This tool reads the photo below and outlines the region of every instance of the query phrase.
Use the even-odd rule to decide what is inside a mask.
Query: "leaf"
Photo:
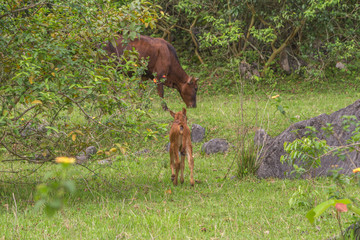
[[[39,200],[35,203],[34,209],[38,211],[45,203],[45,200],[43,199]]]
[[[348,211],[347,206],[346,204],[340,203],[336,203],[335,205],[335,209],[336,208],[338,212],[347,212]]]
[[[42,104],[42,101],[38,100],[35,100],[30,103],[34,105],[38,104]]]
[[[50,74],[55,77],[55,73],[53,72]]]
[[[29,77],[29,80],[30,84],[34,84],[33,83],[34,76],[33,75]]]
[[[44,127],[49,130],[52,130],[56,132],[57,133],[59,133],[59,130],[56,128],[48,126]]]
[[[73,181],[65,181],[63,184],[64,188],[70,193],[72,194],[76,191],[76,187]]]
[[[79,130],[75,130],[75,132],[79,134],[84,136],[84,134]]]
[[[126,148],[121,145],[121,144],[118,143],[114,144],[117,146],[123,155],[127,154],[126,153]]]
[[[112,153],[117,152],[117,149],[116,148],[112,148],[108,151]]]
[[[72,140],[75,141],[76,139],[76,134],[72,134]]]
[[[68,114],[70,115],[73,111],[73,107],[68,107],[67,111],[68,109]]]
[[[324,202],[320,204],[314,208],[309,211],[306,215],[306,216],[312,225],[314,223],[315,219],[316,218],[318,217],[330,207],[333,206],[335,206],[336,203],[350,204],[351,202],[351,200],[347,199],[341,199],[339,200],[335,199],[331,199],[329,200]]]

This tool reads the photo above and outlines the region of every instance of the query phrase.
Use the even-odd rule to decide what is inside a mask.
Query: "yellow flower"
[[[280,95],[276,95],[274,96],[273,96],[270,98],[274,99],[278,98]]]
[[[355,168],[357,169],[353,169],[353,173],[355,173],[360,172],[360,168]]]
[[[75,158],[65,157],[57,157],[55,160],[56,163],[66,163],[71,164],[75,163],[76,159],[75,161]]]

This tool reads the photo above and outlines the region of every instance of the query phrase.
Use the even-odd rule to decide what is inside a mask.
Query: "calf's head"
[[[189,77],[186,83],[183,84],[180,89],[180,94],[187,107],[196,107],[196,96],[198,88],[198,87],[197,83],[198,79],[193,77]]]
[[[169,111],[171,115],[174,119],[174,122],[181,123],[181,124],[185,124],[187,123],[186,110],[187,109],[183,108],[182,111],[175,113],[170,110],[171,111]]]

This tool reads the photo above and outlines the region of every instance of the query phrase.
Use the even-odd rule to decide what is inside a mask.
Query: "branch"
[[[204,65],[204,62],[201,57],[198,51],[199,47],[198,43],[197,43],[195,35],[193,33],[193,28],[195,25],[197,21],[197,19],[196,17],[194,21],[191,25],[189,30],[190,33],[195,46],[195,54],[196,54],[198,58],[202,65],[203,63]]]
[[[248,4],[248,6],[250,9],[252,13],[251,21],[245,38],[244,40],[245,40],[244,48],[243,46],[242,52],[244,52],[249,42],[248,43],[249,36],[250,38],[250,33],[251,29],[253,26],[255,22],[255,16],[256,14],[253,6],[251,5],[250,7]]]
[[[11,121],[17,121],[19,119],[29,111],[37,106],[38,105],[35,105],[31,106],[31,107],[27,109],[17,117],[16,118],[12,118]]]
[[[273,53],[271,55],[268,60],[265,64],[262,74],[262,76],[264,72],[265,73],[270,64],[271,64],[277,55],[287,46],[288,46],[289,42],[293,39],[303,26],[304,25],[306,20],[304,18],[301,22],[301,24],[294,29],[288,37],[281,45],[279,48],[276,48],[273,46],[274,42],[272,42]]]
[[[196,17],[191,25],[189,29],[187,29],[177,25],[175,25],[173,26],[184,30],[190,33],[192,40],[195,46],[195,54],[196,54],[198,58],[202,65],[203,63],[204,65],[204,62],[201,57],[198,51],[199,47],[198,43],[197,43],[195,35],[194,35],[192,30],[195,25],[197,21],[197,17]]]
[[[63,93],[59,92],[59,94],[61,94],[63,96],[67,98],[77,106],[83,113],[86,117],[95,123],[104,127],[108,129],[109,129],[119,132],[124,132],[117,129],[109,127],[97,121],[92,117],[83,109],[79,103],[67,95]]]
[[[3,144],[5,143],[0,142],[1,145],[9,152],[13,155],[19,158],[24,160],[29,161],[29,158],[22,156],[19,155],[13,151],[8,148],[7,145]]]
[[[0,19],[2,19],[2,18],[12,14],[15,13],[28,10],[29,9],[34,8],[34,7],[46,4],[45,2],[40,2],[38,3],[29,5],[23,8],[17,9],[4,14],[0,16]]]

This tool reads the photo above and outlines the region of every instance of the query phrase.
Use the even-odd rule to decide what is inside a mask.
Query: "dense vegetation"
[[[240,190],[232,192],[233,186],[244,184],[251,188],[258,180],[250,178],[242,182],[222,180],[224,175],[246,176],[255,173],[257,161],[252,141],[254,129],[265,127],[272,136],[278,134],[290,124],[274,107],[286,109],[286,117],[295,116],[301,120],[326,112],[332,112],[358,99],[360,55],[359,35],[360,5],[356,0],[268,1],[193,0],[119,1],[86,0],[8,1],[0,0],[0,198],[0,211],[7,216],[0,220],[2,226],[8,225],[11,205],[15,216],[13,227],[16,231],[0,231],[0,237],[26,238],[18,227],[26,222],[27,212],[37,200],[37,207],[46,206],[47,213],[54,214],[66,201],[76,202],[69,194],[77,189],[85,189],[89,194],[75,193],[80,202],[90,200],[90,208],[96,209],[95,204],[101,202],[103,212],[111,211],[104,204],[119,197],[132,206],[139,197],[138,207],[150,210],[157,209],[162,202],[180,201],[183,196],[190,199],[181,203],[186,212],[191,201],[202,202],[204,197],[211,199],[206,211],[217,205],[216,198],[227,200],[220,196],[223,189],[233,201],[226,203],[232,205],[245,199],[232,198],[231,194],[241,195]],[[184,69],[201,80],[198,96],[198,108],[189,111],[190,122],[202,124],[208,129],[207,137],[223,137],[235,143],[237,150],[225,156],[206,157],[200,154],[200,146],[195,147],[199,183],[198,194],[193,198],[191,189],[172,196],[167,165],[168,157],[161,148],[166,142],[170,116],[160,110],[160,103],[152,83],[140,81],[147,64],[146,60],[138,59],[137,53],[130,51],[123,62],[104,57],[103,44],[114,39],[120,32],[128,42],[141,34],[165,38],[175,46]],[[226,235],[226,231],[238,230],[244,225],[233,225],[234,218],[228,210],[213,211],[210,220],[196,206],[194,215],[186,214],[195,220],[198,213],[204,221],[196,229],[188,228],[189,232],[201,231],[195,238],[221,237],[232,238],[238,235]],[[142,237],[176,238],[171,231],[149,226],[143,235],[136,233],[132,220],[121,219],[128,228],[118,235],[123,238]],[[96,146],[97,154],[92,158],[93,162],[75,169],[66,163],[60,166],[52,164],[59,156],[74,157],[80,155],[88,146]],[[297,189],[295,183],[277,181],[273,194],[263,204],[276,200],[284,210],[288,199],[281,199],[279,189],[284,189],[288,197]],[[306,190],[310,197],[300,194],[301,216],[320,199],[324,201],[326,194],[311,195],[316,191]],[[178,94],[165,88],[167,104],[175,111],[183,106]],[[243,236],[266,237],[269,231],[262,228],[259,236],[257,230],[241,231]],[[269,96],[279,93],[283,96],[281,105],[269,104]],[[160,162],[157,154],[153,153],[148,157],[133,155],[145,147],[152,152],[160,152]],[[274,239],[291,236],[295,232],[285,231],[272,235]],[[162,217],[168,217],[173,224],[180,219],[170,217],[163,211],[156,220],[163,224]],[[98,167],[97,160],[111,160],[115,165]],[[260,181],[259,191],[264,191],[273,182]],[[334,229],[334,225],[320,231],[325,236],[334,236],[334,231],[327,234],[326,229]],[[125,209],[126,214],[145,214],[147,210],[134,213],[131,209]],[[282,212],[287,215],[286,221],[290,221],[292,210]],[[248,214],[240,211],[234,215],[249,218]],[[76,209],[71,209],[62,216],[76,214]],[[307,231],[307,226],[301,225],[296,232]],[[350,185],[348,191],[356,193],[358,189]],[[255,220],[249,228],[254,229],[259,222]],[[150,205],[146,203],[152,195],[155,199]],[[108,195],[101,187],[116,193]],[[25,222],[18,221],[18,214],[22,215]],[[180,238],[189,236],[185,229]],[[217,223],[226,230],[216,230]],[[319,185],[326,184],[328,180],[321,180]],[[269,222],[265,216],[260,223]],[[315,231],[305,238],[316,236]],[[22,189],[24,182],[28,182],[26,189]],[[222,174],[211,176],[219,170]],[[302,222],[298,213],[296,221]],[[151,219],[147,219],[145,224],[151,224]],[[253,201],[247,205],[254,208]],[[153,210],[149,216],[157,215]],[[117,206],[114,211],[122,212]],[[59,221],[69,221],[66,217]],[[234,158],[238,164],[232,164]]]

